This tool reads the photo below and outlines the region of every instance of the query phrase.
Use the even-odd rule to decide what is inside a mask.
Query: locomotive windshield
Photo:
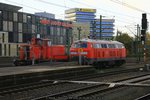
[[[77,42],[73,44],[73,47],[76,48],[87,48],[87,43],[85,42]]]
[[[19,52],[22,54],[24,54],[22,55],[26,58],[25,59],[29,58],[30,54],[30,47],[27,45],[26,45],[19,47],[20,51],[21,49],[23,50]]]
[[[36,41],[36,45],[42,45],[42,40],[40,39],[36,39],[35,43]]]

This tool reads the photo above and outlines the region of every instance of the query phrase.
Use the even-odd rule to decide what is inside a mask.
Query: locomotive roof
[[[108,43],[113,44],[124,44],[122,43],[117,41],[107,40],[101,40],[89,39],[82,39],[74,42],[79,42],[79,41],[83,42],[87,42],[98,43],[107,43],[110,44]]]

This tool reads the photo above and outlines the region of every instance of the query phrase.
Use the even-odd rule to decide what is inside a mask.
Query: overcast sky
[[[40,12],[44,11],[55,14],[57,19],[64,19],[64,10],[71,8],[77,7],[84,8],[92,8],[97,9],[97,11],[96,15],[98,19],[100,14],[101,15],[105,17],[102,18],[114,18],[115,20],[115,29],[119,29],[120,31],[127,32],[131,32],[135,33],[136,31],[135,25],[140,24],[141,26],[141,21],[142,13],[146,12],[147,14],[148,12],[147,17],[148,21],[150,20],[149,18],[150,16],[150,0],[1,0],[2,3],[5,3],[20,6],[24,8],[19,11],[21,11],[29,13]],[[119,2],[120,3],[115,3],[115,2]]]

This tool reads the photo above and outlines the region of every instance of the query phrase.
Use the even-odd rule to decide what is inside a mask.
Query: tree
[[[148,33],[146,33],[146,45],[150,46],[150,34]]]
[[[134,47],[134,43],[135,45],[134,41],[135,40],[126,33],[123,33],[119,31],[117,32],[120,34],[117,35],[116,40],[124,44],[126,48],[127,52],[127,55],[129,55],[133,53],[134,51],[135,53]]]

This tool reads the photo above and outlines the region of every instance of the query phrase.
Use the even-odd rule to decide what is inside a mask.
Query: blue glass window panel
[[[95,15],[76,15],[76,17],[84,16],[87,17],[94,17],[95,19]]]
[[[113,24],[115,22],[102,22],[102,24]],[[99,23],[101,22],[96,22],[97,25],[101,24]]]
[[[81,18],[86,19],[93,19],[94,21],[94,17],[92,16],[76,16],[77,20],[78,18],[81,19],[79,18],[83,19]]]
[[[94,19],[76,19],[77,22],[89,22],[93,20]]]
[[[103,37],[106,36],[113,36],[113,34],[105,33],[103,34],[102,32],[101,36],[103,36]],[[100,35],[101,34],[96,34],[96,36],[100,36]]]
[[[102,26],[102,28],[106,28],[107,30],[107,28],[111,29],[115,26],[111,25],[113,26]],[[96,28],[100,28],[99,24],[97,27],[96,25]]]
[[[102,22],[102,24],[114,24],[114,22]],[[101,22],[96,22],[96,25],[99,25],[100,23]],[[93,24],[93,21],[90,23]]]
[[[80,19],[85,20],[83,19],[87,20],[85,19],[90,19],[91,21],[95,19],[93,18],[85,17],[87,18],[77,18],[75,19]]]
[[[103,33],[113,33],[113,30],[102,30]],[[101,30],[96,30],[97,33],[101,32],[99,31]],[[91,32],[93,32],[92,28],[90,31]]]
[[[76,12],[76,15],[95,15],[95,13],[91,12]]]

